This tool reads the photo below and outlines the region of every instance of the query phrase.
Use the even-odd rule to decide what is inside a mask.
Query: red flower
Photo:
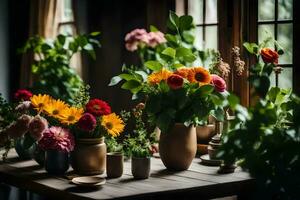
[[[23,89],[19,89],[14,95],[15,100],[20,101],[29,101],[30,99],[33,95],[30,91]]]
[[[173,90],[180,89],[183,85],[184,79],[179,75],[175,74],[172,75],[167,79],[167,83],[171,89],[175,89]]]
[[[277,52],[269,48],[263,48],[261,51],[261,55],[264,62],[267,63],[273,63],[278,64],[278,60],[279,56]]]
[[[94,130],[96,126],[96,119],[93,115],[89,113],[86,113],[79,119],[78,124],[79,128],[84,131],[90,132]]]
[[[211,82],[214,86],[216,91],[220,92],[224,92],[226,89],[226,81],[225,83],[224,79],[217,75],[213,74],[211,75],[212,79]]]
[[[97,117],[98,116],[107,115],[111,113],[111,109],[107,102],[103,101],[99,99],[92,99],[87,103],[86,108],[87,112],[92,114]]]

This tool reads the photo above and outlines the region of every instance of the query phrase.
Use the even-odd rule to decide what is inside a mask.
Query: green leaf
[[[184,40],[188,43],[191,44],[193,44],[195,39],[194,35],[189,31],[183,31],[182,35]]]
[[[120,87],[123,89],[129,90],[133,93],[136,93],[137,87],[138,89],[141,85],[141,83],[139,81],[135,80],[130,80],[126,82]]]
[[[146,63],[145,61],[145,66],[149,69],[153,70],[154,71],[158,71],[162,69],[162,64],[160,62],[156,61],[147,61]]]
[[[90,33],[90,35],[96,37],[94,36],[98,36],[102,33],[100,32],[94,32]]]
[[[172,65],[171,68],[176,69],[182,67],[186,67],[182,64],[180,63],[176,63]]]
[[[255,43],[249,43],[247,42],[242,45],[246,48],[249,53],[257,55],[258,53],[258,48],[259,48],[257,44]]]
[[[165,37],[167,41],[176,45],[178,44],[178,40],[176,36],[170,34],[166,34]]]
[[[154,25],[150,25],[150,31],[153,32],[158,32],[159,31]]]
[[[219,108],[217,109],[212,111],[211,115],[217,119],[217,121],[224,121],[224,113],[225,113],[223,109]]]
[[[64,45],[66,40],[66,36],[65,36],[61,34],[57,36],[57,39],[59,43],[63,46]]]
[[[137,80],[138,81],[136,77],[135,76],[131,74],[127,74],[123,73],[124,74],[121,74],[118,76],[127,81],[132,80]]]
[[[190,49],[184,47],[180,47],[176,49],[176,57],[180,57],[178,58],[182,57],[184,60],[184,61],[188,62],[192,62],[196,60],[196,56],[194,55]]]
[[[179,19],[179,28],[181,31],[190,30],[192,28],[193,24],[193,18],[191,16],[187,15],[182,15],[184,16],[180,16]]]
[[[119,83],[119,82],[123,79],[118,76],[113,76],[115,77],[112,77],[110,82],[108,86],[113,86]]]
[[[240,102],[238,97],[236,95],[232,94],[231,93],[228,97],[228,101],[231,108],[234,109],[239,103]]]
[[[174,59],[176,54],[176,50],[170,47],[166,48],[163,52],[162,50],[162,54]]]
[[[204,85],[199,88],[198,91],[200,97],[204,97],[210,94],[214,91],[214,86],[212,85],[207,84],[209,85]]]
[[[135,71],[135,73],[140,75],[143,79],[143,81],[147,81],[147,77],[148,77],[147,73],[143,71]]]
[[[269,90],[268,95],[268,97],[270,101],[274,103],[276,101],[277,95],[280,93],[280,89],[277,87],[273,87]]]
[[[90,56],[93,60],[96,60],[96,54],[94,50],[89,50],[87,51]]]
[[[175,12],[171,11],[170,11],[169,15],[168,26],[170,29],[174,31],[178,29],[179,22],[179,18],[176,14]]]

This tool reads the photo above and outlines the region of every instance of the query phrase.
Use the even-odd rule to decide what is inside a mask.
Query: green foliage
[[[231,109],[235,111],[236,118],[231,124],[231,128],[228,132],[223,134],[223,144],[220,149],[218,155],[226,163],[233,163],[238,159],[240,165],[245,169],[249,171],[251,175],[255,177],[257,181],[257,194],[259,199],[298,199],[300,192],[300,180],[295,177],[300,177],[299,167],[300,169],[300,135],[299,131],[300,125],[299,121],[300,113],[300,98],[292,94],[292,90],[281,89],[277,87],[269,88],[270,81],[269,76],[275,66],[274,64],[262,64],[258,62],[251,70],[251,74],[249,80],[255,90],[255,94],[257,94],[261,97],[253,107],[246,109],[239,105],[237,97],[229,97],[228,100],[236,105],[230,105]],[[252,54],[260,58],[260,49],[269,41],[265,41],[261,45],[247,43],[243,46]]]
[[[58,35],[53,41],[47,40],[39,36],[36,36],[29,39],[20,51],[21,53],[25,53],[29,51],[33,52],[37,56],[32,67],[32,74],[34,75],[33,92],[38,93],[45,93],[49,94],[55,98],[61,99],[73,105],[74,94],[78,92],[83,83],[81,79],[74,70],[70,68],[70,61],[73,55],[78,52],[85,52],[94,59],[96,58],[94,49],[101,46],[98,40],[99,32],[94,32],[88,35],[79,35],[74,37],[63,35]]]
[[[175,123],[183,123],[187,126],[192,124],[197,125],[205,124],[209,115],[211,114],[215,116],[218,120],[223,121],[224,115],[223,108],[229,104],[226,99],[227,95],[222,95],[215,91],[213,85],[205,85],[200,87],[196,84],[190,84],[186,83],[181,89],[171,90],[165,82],[160,82],[162,83],[147,89],[150,91],[147,91],[148,96],[146,104],[146,110],[149,115],[149,118],[151,122],[159,127],[163,132],[167,132]]]
[[[124,140],[123,149],[126,156],[131,157],[138,157],[140,158],[147,157],[151,156],[151,146],[155,141],[153,134],[149,134],[146,128],[146,125],[143,119],[143,105],[138,105],[134,108],[133,108],[131,112],[122,111],[121,114],[123,120],[127,123],[131,121],[134,125],[133,133],[127,135]]]
[[[87,103],[88,103],[90,99],[90,95],[89,91],[90,87],[89,85],[82,85],[81,87],[80,85],[79,91],[75,94],[74,99],[74,106],[80,108],[84,108]]]
[[[17,115],[14,109],[14,104],[12,103],[8,103],[4,98],[0,92],[0,131],[4,129],[6,127],[12,122],[17,119]]]
[[[107,151],[110,152],[122,152],[123,150],[123,145],[118,141],[117,140],[115,137],[107,137],[105,141],[107,147]]]

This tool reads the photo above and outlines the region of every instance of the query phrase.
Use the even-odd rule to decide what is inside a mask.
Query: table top
[[[135,180],[131,174],[131,167],[130,160],[124,162],[124,173],[121,178],[111,179],[107,179],[106,184],[99,188],[81,188],[71,183],[70,176],[62,177],[51,176],[33,160],[21,161],[12,149],[9,154],[6,163],[0,162],[0,182],[2,182],[43,195],[54,198],[65,199],[81,199],[85,200],[92,199],[150,199],[166,199],[166,197],[196,197],[203,199],[213,198],[250,192],[254,184],[254,180],[245,172],[238,167],[234,173],[228,174],[217,174],[218,167],[205,166],[200,164],[200,159],[196,157],[188,170],[179,172],[171,172],[167,170],[159,158],[151,158],[151,174],[149,179],[141,180]]]

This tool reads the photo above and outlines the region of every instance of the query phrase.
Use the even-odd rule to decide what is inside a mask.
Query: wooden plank
[[[212,198],[236,194],[240,192],[244,188],[252,184],[250,179],[245,176],[246,172],[238,171],[242,175],[236,176],[232,176],[232,174],[220,175],[216,174],[217,167],[212,167],[199,165],[199,159],[195,159],[190,169],[186,171],[178,172],[171,172],[166,170],[160,159],[152,158],[151,171],[151,178],[144,180],[135,180],[131,174],[131,164],[129,160],[124,163],[124,174],[121,178],[115,179],[107,179],[107,183],[103,187],[96,190],[78,188],[78,187],[70,183],[69,179],[62,177],[54,177],[46,173],[44,169],[39,168],[35,161],[18,161],[15,157],[15,153],[11,151],[9,162],[4,164],[0,164],[0,170],[1,180],[6,183],[47,196],[54,198],[59,197],[65,199],[110,199],[114,198],[119,199],[135,199],[154,198],[177,197],[181,195],[192,197]]]

